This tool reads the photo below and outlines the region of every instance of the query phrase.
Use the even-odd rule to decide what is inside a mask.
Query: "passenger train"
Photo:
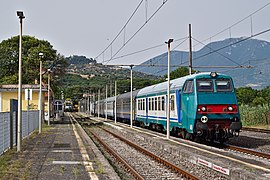
[[[233,83],[232,78],[226,75],[213,72],[209,73],[200,73],[187,76],[172,80],[170,84],[170,132],[175,135],[179,136],[186,139],[200,139],[210,141],[217,141],[222,143],[234,136],[238,136],[242,125],[240,118],[239,110]],[[166,131],[167,127],[166,126],[167,117],[166,112],[167,90],[167,82],[163,82],[158,84],[143,88],[132,92],[133,100],[133,111],[134,123],[142,126],[161,131]],[[106,112],[108,118],[112,118],[116,115],[118,120],[130,121],[130,92],[114,97],[107,98],[93,104],[93,114],[98,115],[105,117]],[[115,110],[115,98],[116,100],[116,113]],[[106,109],[106,101],[107,103],[107,112]]]

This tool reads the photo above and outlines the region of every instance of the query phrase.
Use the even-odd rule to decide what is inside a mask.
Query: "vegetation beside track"
[[[269,105],[257,106],[242,106],[244,105],[240,106],[240,113],[243,126],[269,126],[270,124],[270,107]]]

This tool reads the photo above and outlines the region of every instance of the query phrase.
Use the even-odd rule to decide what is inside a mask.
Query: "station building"
[[[29,100],[29,109],[32,110],[39,110],[39,89],[40,85],[38,84],[28,85],[30,84],[24,84],[26,85],[22,85],[22,111],[27,111],[28,102]],[[0,85],[0,112],[9,112],[10,110],[10,99],[18,99],[18,84],[11,84],[7,85]],[[48,112],[48,92],[47,87],[43,86],[42,87],[42,99],[43,105],[42,110],[46,112],[47,110]]]

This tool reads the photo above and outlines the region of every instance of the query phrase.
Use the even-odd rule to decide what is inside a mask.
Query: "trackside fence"
[[[17,116],[15,111],[11,115],[10,112],[2,112],[4,113],[0,113],[0,155],[17,143]],[[22,114],[22,138],[24,138],[30,135],[34,130],[38,128],[39,112],[40,111],[32,111],[26,112],[28,111],[23,111]]]

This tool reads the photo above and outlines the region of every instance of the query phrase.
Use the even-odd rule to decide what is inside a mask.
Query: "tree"
[[[57,63],[64,63],[65,61],[61,56],[56,54],[56,50],[54,50],[52,45],[48,41],[42,40],[38,40],[37,38],[29,36],[23,36],[22,39],[22,84],[30,84],[34,83],[35,79],[38,79],[39,75],[39,62],[40,60],[38,55],[41,51],[44,55],[44,58],[42,59],[44,68],[48,68],[50,64],[61,59],[63,59]],[[18,83],[18,72],[19,40],[19,36],[15,36],[7,40],[2,41],[0,44],[0,84],[13,84]]]
[[[266,103],[270,104],[270,86],[267,87],[263,89],[259,91],[261,92],[258,93],[260,96],[261,97],[265,99]]]
[[[73,55],[73,56],[68,57],[67,60],[69,64],[76,64],[74,65],[81,64],[88,64],[90,63],[95,64],[97,63],[96,60],[95,60],[92,58],[88,59],[90,58],[87,58],[84,56]]]
[[[257,96],[253,99],[252,104],[255,106],[259,106],[257,105],[264,106],[262,105],[266,104],[266,100],[262,97],[259,97]]]
[[[171,80],[174,79],[189,75],[189,69],[186,67],[180,67],[174,70],[175,71],[170,72],[170,78]],[[167,78],[167,74],[163,76],[165,77],[163,78]],[[192,73],[193,73],[197,72],[193,70]]]
[[[255,98],[257,94],[256,90],[254,90],[250,87],[240,87],[242,88],[238,88],[236,91],[237,98],[240,105],[241,104],[250,105]]]

